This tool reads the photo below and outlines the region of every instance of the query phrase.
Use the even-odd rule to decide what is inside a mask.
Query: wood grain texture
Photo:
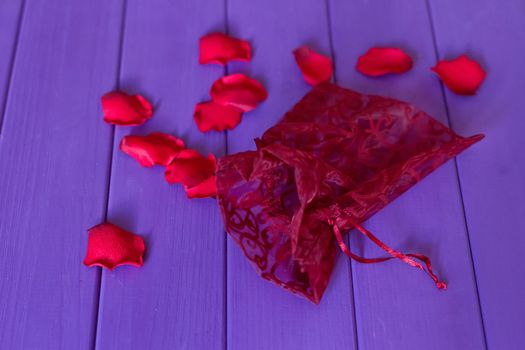
[[[23,0],[14,0],[12,1],[0,1],[0,85],[0,135],[2,130],[2,123],[4,110],[10,83],[10,80],[18,36],[18,31],[21,20]]]
[[[400,0],[351,1],[329,0],[206,0],[184,1],[156,0],[70,1],[0,0],[0,114],[0,191],[0,348],[5,349],[335,349],[524,349],[525,310],[522,253],[525,248],[525,193],[523,148],[525,72],[525,6],[522,0],[434,0],[422,1]],[[415,104],[464,135],[485,132],[488,136],[456,159],[446,164],[368,221],[365,226],[394,248],[428,254],[440,276],[450,283],[448,292],[439,292],[425,274],[396,261],[374,265],[359,265],[340,254],[329,287],[319,307],[297,297],[260,278],[225,232],[216,204],[212,199],[188,200],[180,186],[165,184],[162,168],[145,169],[117,148],[123,135],[163,131],[182,137],[190,147],[219,156],[255,148],[252,140],[271,126],[309,90],[294,62],[292,49],[305,43],[325,54],[334,53],[337,83],[358,91],[395,97]],[[265,84],[270,98],[253,111],[246,114],[240,126],[228,133],[200,133],[191,118],[195,102],[206,100],[212,82],[226,71],[218,65],[198,65],[198,38],[213,29],[248,39],[255,49],[253,62],[229,64],[227,72],[244,72]],[[88,229],[106,218],[146,238],[146,259],[143,268],[121,267],[112,272],[83,266]],[[437,58],[451,58],[466,52],[488,69],[487,79],[476,97],[461,97],[448,92],[429,70]],[[120,86],[125,91],[144,94],[155,104],[155,116],[142,127],[114,128],[102,122],[100,95]],[[374,79],[360,75],[354,69],[358,56],[373,46],[400,46],[414,58],[415,66],[408,74]],[[354,232],[350,248],[365,256],[384,255]]]
[[[476,96],[468,97],[457,96],[446,89],[446,95],[452,124],[457,131],[467,134],[482,131],[486,133],[486,138],[476,147],[458,158],[458,164],[479,289],[488,345],[490,349],[523,349],[525,345],[525,322],[524,283],[525,268],[522,258],[525,247],[525,158],[523,150],[525,123],[524,113],[525,103],[523,96],[525,89],[525,2],[517,0],[500,1],[468,1],[432,1],[431,6],[440,58],[450,59],[464,53],[479,61],[487,70],[487,79]]]
[[[339,257],[329,286],[319,306],[291,294],[260,278],[232,240],[228,240],[228,302],[228,349],[354,349],[353,306],[349,266],[345,258]],[[231,34],[250,40],[254,48],[254,58],[250,64],[241,63],[230,64],[229,72],[244,72],[261,81],[268,90],[269,98],[255,110],[245,115],[241,124],[234,130],[228,133],[228,153],[254,149],[253,139],[277,122],[310,88],[304,81],[292,55],[292,50],[303,44],[308,44],[325,54],[330,54],[328,23],[323,1],[252,1],[230,0],[228,4],[228,23]]]
[[[26,5],[19,41],[0,144],[0,277],[0,338],[4,349],[90,349],[94,326],[97,269],[89,269],[82,265],[87,243],[86,229],[99,222],[103,217],[110,134],[110,129],[102,122],[99,98],[102,92],[112,87],[115,75],[119,20],[121,7],[117,2],[98,1],[76,2],[56,0],[52,2],[32,1]]]
[[[372,265],[352,263],[359,345],[363,349],[484,349],[482,326],[463,215],[463,211],[454,163],[450,161],[366,222],[366,226],[392,247],[408,252],[420,252],[429,256],[438,274],[450,284],[447,292],[439,292],[432,281],[422,272],[396,261]],[[331,1],[332,32],[336,59],[336,75],[338,83],[362,92],[390,96],[411,102],[446,123],[446,113],[438,81],[429,70],[435,60],[431,28],[425,3],[406,0],[391,1],[357,2]],[[397,46],[407,51],[414,58],[414,68],[406,74],[373,79],[359,74],[354,68],[358,57],[372,46]],[[385,255],[356,232],[351,241],[353,250],[365,256],[380,256]],[[465,134],[481,131],[474,128]]]
[[[117,148],[121,138],[129,134],[145,134],[155,131],[171,133],[185,140],[187,146],[205,153],[224,154],[225,138],[223,133],[200,133],[193,120],[193,110],[196,103],[207,98],[210,85],[224,72],[220,66],[201,66],[198,62],[198,39],[210,30],[223,30],[224,6],[222,1],[201,0],[188,2],[176,2],[168,0],[128,1],[125,26],[122,60],[121,87],[125,91],[144,94],[156,106],[153,118],[141,127],[117,127],[115,137],[109,203],[108,219],[144,237],[147,245],[145,264],[142,268],[123,267],[111,272],[103,271],[97,339],[97,349],[222,349],[224,345],[224,232],[218,208],[213,199],[188,200],[181,186],[166,184],[161,166],[147,170]]]

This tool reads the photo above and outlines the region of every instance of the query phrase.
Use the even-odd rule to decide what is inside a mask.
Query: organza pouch
[[[257,150],[225,156],[217,162],[217,198],[227,231],[262,277],[286,289],[319,303],[328,283],[334,264],[337,245],[350,257],[367,264],[397,258],[428,273],[441,290],[447,286],[433,273],[429,258],[419,254],[404,254],[389,247],[364,228],[360,224],[442,164],[481,139],[483,135],[464,138],[430,116],[407,103],[385,97],[364,95],[329,83],[324,83],[315,87],[276,124],[256,140]],[[355,228],[390,255],[385,258],[366,259],[352,254],[344,242],[340,233]]]

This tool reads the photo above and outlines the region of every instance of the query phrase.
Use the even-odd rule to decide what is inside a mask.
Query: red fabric
[[[252,53],[250,44],[247,41],[239,39],[220,33],[211,33],[201,37],[199,45],[199,64],[215,63],[224,65],[230,61],[235,60],[247,61],[251,60]]]
[[[210,94],[214,102],[227,106],[234,107],[242,111],[247,112],[256,108],[257,105],[267,99],[267,93],[262,84],[255,80],[239,73],[240,74],[233,74],[222,77],[215,81],[211,88]]]
[[[322,82],[329,81],[331,78],[333,73],[332,62],[330,58],[318,53],[307,46],[301,46],[293,51],[296,62],[300,69],[306,82],[311,85],[314,86]]]
[[[486,76],[486,73],[478,62],[469,58],[465,55],[462,55],[457,58],[449,61],[445,60],[440,60],[436,66],[432,68],[432,69],[449,89],[459,95],[474,95],[483,82]]]
[[[127,231],[109,222],[106,222],[93,227],[88,230],[88,247],[86,256],[84,260],[84,264],[89,267],[94,266],[99,266],[107,268],[111,270],[118,266],[123,265],[142,266],[145,247],[144,240],[139,236],[133,233]]]
[[[236,127],[241,122],[243,112],[234,107],[222,105],[211,101],[208,102],[198,103],[195,108],[194,115],[194,119],[200,131],[205,132],[212,130],[219,131],[230,130]]]
[[[157,132],[145,136],[133,135],[126,136],[122,138],[120,145],[121,150],[135,159],[143,166],[150,167],[156,164],[166,166],[170,164],[176,157],[180,151],[184,149],[184,142],[181,140],[171,135]]]
[[[371,48],[363,55],[359,57],[356,68],[359,72],[366,75],[375,77],[393,73],[399,74],[407,71],[411,69],[413,65],[413,62],[410,56],[398,48]]]
[[[125,126],[134,126],[142,124],[152,117],[153,109],[150,103],[141,95],[129,95],[123,92],[113,91],[102,96],[101,100],[104,116],[104,121],[110,124]]]
[[[211,154],[205,157],[196,151],[191,149],[185,149],[179,153],[177,157],[166,169],[165,175],[167,182],[171,184],[176,183],[182,184],[189,198],[200,198],[214,196],[216,191],[215,178],[216,158]]]
[[[318,303],[326,288],[333,268],[336,251],[335,229],[346,232],[360,224],[445,162],[482,138],[482,134],[465,139],[414,106],[397,100],[376,96],[367,96],[327,82],[316,86],[273,127],[266,131],[260,139],[256,140],[257,150],[239,153],[221,158],[217,166],[217,197],[227,231],[262,277]],[[371,235],[365,235],[390,254],[408,263],[408,258],[418,257],[428,267],[422,255],[404,255],[388,247]]]

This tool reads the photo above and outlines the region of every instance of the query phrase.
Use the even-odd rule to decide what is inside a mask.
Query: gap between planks
[[[483,337],[484,350],[488,350],[486,331],[482,306],[480,296],[476,267],[474,261],[471,243],[470,234],[462,186],[457,158],[454,157],[453,161],[462,210],[463,219],[466,237],[471,268],[474,280],[478,307]],[[430,0],[425,1],[428,17],[428,19],[432,36],[432,42],[434,49],[436,63],[440,59],[440,55],[437,41],[437,37],[432,10],[431,7]],[[439,79],[440,90],[441,96],[444,104],[446,117],[449,127],[453,130],[453,124],[451,120],[448,100],[445,91],[444,83]]]
[[[359,350],[359,337],[357,323],[357,319],[356,302],[355,297],[356,293],[354,284],[353,271],[352,265],[353,263],[352,259],[348,259],[348,276],[349,282],[351,286],[351,297],[353,325],[353,335],[354,349]],[[325,0],[325,12],[327,21],[328,31],[328,37],[330,52],[331,60],[332,58],[333,74],[332,79],[335,84],[337,84],[337,79],[336,58],[334,46],[333,35],[333,28],[331,12],[331,0]],[[351,249],[351,243],[348,234],[344,238],[346,244],[349,249]]]
[[[8,64],[9,66],[8,71],[8,75],[5,84],[4,89],[4,93],[0,102],[0,136],[1,138],[4,123],[6,110],[7,106],[7,102],[9,97],[9,93],[12,83],[13,76],[14,64],[16,60],[18,49],[19,39],[24,17],[26,2],[26,0],[22,0],[18,16],[14,42],[10,60]]]
[[[94,314],[92,326],[91,349],[95,350],[97,347],[97,340],[99,320],[101,294],[102,290],[102,278],[103,272],[101,267],[96,267],[97,271],[95,281],[96,284],[95,289]],[[119,90],[120,86],[122,66],[123,56],[123,51],[125,36],[127,12],[127,0],[122,0],[121,21],[118,55],[116,65],[115,89]],[[112,173],[114,147],[115,139],[115,126],[111,125],[111,135],[107,168],[107,176],[105,200],[103,212],[104,212],[104,221],[107,221],[109,204]]]

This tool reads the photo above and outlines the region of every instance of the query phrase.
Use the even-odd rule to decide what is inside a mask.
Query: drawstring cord
[[[413,267],[417,268],[426,272],[436,285],[439,290],[447,290],[447,284],[439,279],[432,269],[432,266],[430,260],[427,256],[419,254],[404,254],[391,248],[385,244],[370,232],[353,220],[349,220],[355,228],[379,247],[388,253],[391,257],[377,258],[367,258],[361,257],[352,253],[344,241],[339,228],[333,219],[329,220],[329,225],[331,225],[338,244],[341,250],[349,257],[361,263],[376,263],[385,261],[396,258]],[[425,264],[426,268],[420,263],[414,259],[419,260]]]

